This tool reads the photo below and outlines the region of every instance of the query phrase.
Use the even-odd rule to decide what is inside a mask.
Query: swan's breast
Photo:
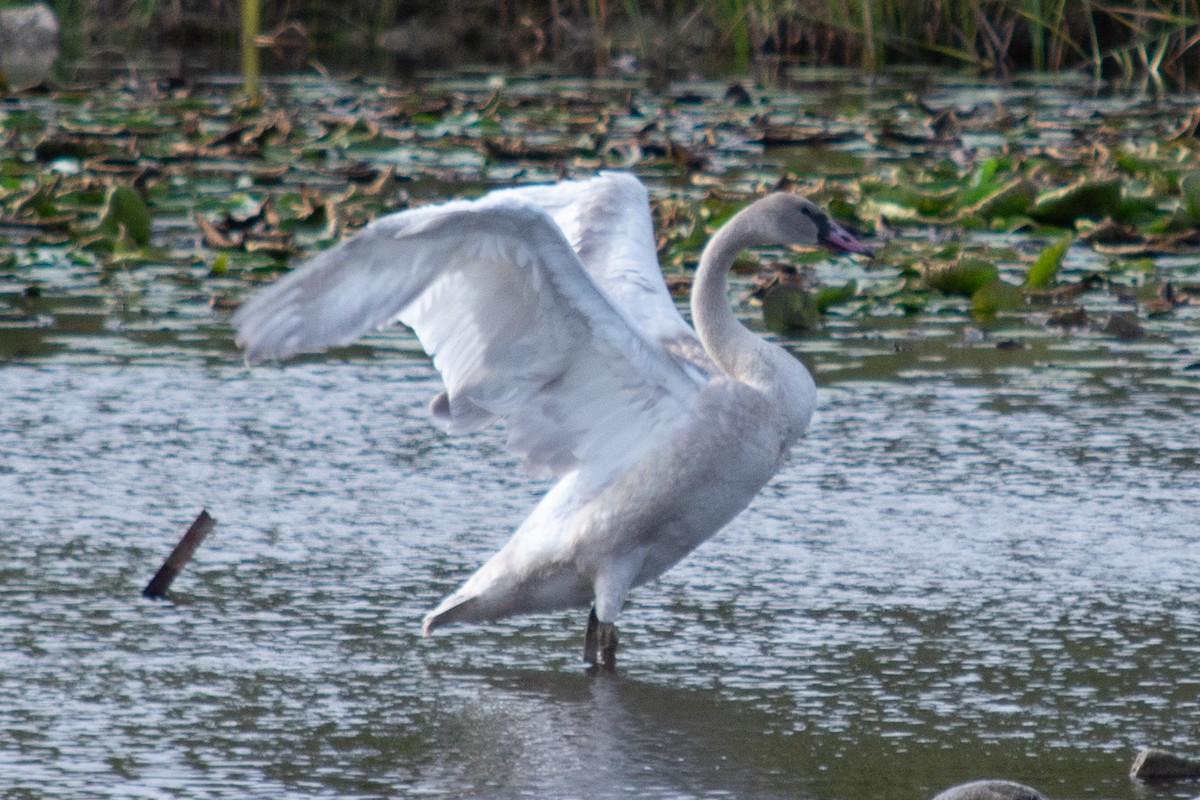
[[[635,585],[656,577],[716,532],[744,509],[780,466],[787,436],[778,412],[763,393],[735,381],[719,378],[704,387],[689,421],[661,446],[651,450],[641,461],[594,496],[580,509],[574,538],[581,572],[592,572],[615,560],[641,559]]]

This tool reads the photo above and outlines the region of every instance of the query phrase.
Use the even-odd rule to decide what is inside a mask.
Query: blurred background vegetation
[[[333,66],[366,69],[445,66],[478,62],[520,67],[541,66],[584,74],[637,69],[663,77],[692,72],[766,71],[793,64],[852,66],[871,71],[912,63],[964,68],[981,74],[1004,75],[1016,70],[1081,70],[1104,78],[1162,77],[1178,84],[1195,84],[1200,73],[1200,0],[700,0],[340,0],[241,0],[262,5],[259,45],[275,54],[274,68],[289,69],[315,61]],[[172,45],[190,48],[227,45],[240,37],[240,0],[54,0],[62,22],[67,56],[123,55]]]

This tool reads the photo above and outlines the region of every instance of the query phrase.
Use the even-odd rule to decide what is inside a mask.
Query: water
[[[1200,566],[1195,393],[1159,390],[1153,370],[1025,371],[1010,376],[826,383],[817,420],[787,467],[730,527],[657,583],[636,590],[623,618],[623,661],[616,677],[588,676],[579,665],[582,613],[543,615],[420,638],[419,617],[504,540],[545,487],[520,473],[495,432],[450,439],[428,424],[423,406],[438,384],[423,360],[383,347],[372,357],[245,370],[230,351],[198,356],[37,360],[0,369],[0,603],[0,787],[5,797],[678,797],[921,798],[962,780],[1000,776],[1030,783],[1054,798],[1194,797],[1195,783],[1142,788],[1125,777],[1134,754],[1144,744],[1200,752],[1200,608],[1194,603]],[[218,518],[218,527],[174,586],[177,602],[146,602],[138,592],[201,506]]]
[[[0,245],[0,798],[691,797],[920,800],[958,782],[994,776],[1029,783],[1056,800],[1195,798],[1197,783],[1140,786],[1126,777],[1137,750],[1155,744],[1200,757],[1200,605],[1200,491],[1197,487],[1200,329],[1196,302],[1145,322],[1145,337],[1123,342],[1100,330],[1105,314],[1135,307],[1112,292],[1082,297],[1097,324],[1066,332],[1044,325],[1050,309],[1032,309],[979,327],[963,299],[937,298],[918,316],[832,312],[824,330],[788,344],[813,368],[821,388],[819,415],[792,460],[743,516],[659,581],[635,591],[622,618],[622,665],[617,676],[589,676],[580,665],[583,612],[536,616],[420,637],[419,618],[499,546],[547,488],[521,472],[497,431],[450,439],[430,425],[424,406],[440,385],[411,338],[397,332],[282,368],[244,369],[210,297],[236,301],[247,282],[194,257],[196,186],[182,184],[155,207],[163,260],[116,267],[51,245],[25,246],[18,231]],[[730,140],[711,154],[725,184],[754,183],[781,167],[851,173],[912,158],[907,150],[876,151],[857,137],[835,146],[758,149]],[[478,185],[557,174],[546,166],[494,165],[481,181],[478,148],[468,140],[382,156],[411,166],[414,197],[445,197]],[[174,602],[146,602],[138,593],[201,507],[220,521],[176,583]],[[839,79],[816,94],[774,92],[771,105],[784,119],[851,99],[879,113],[898,102],[897,85],[856,88]],[[1015,87],[995,96],[1054,120],[1110,105],[1125,114],[1120,99]],[[713,109],[673,102],[668,124],[681,142],[713,124]],[[1079,246],[1062,266],[1064,281],[1107,269],[1105,257]],[[891,281],[844,259],[821,266],[829,283]],[[988,91],[948,81],[932,95],[936,106],[978,102]],[[1156,256],[1162,278],[1195,283],[1194,257]],[[1028,250],[1044,243],[1023,233],[964,235]],[[298,80],[293,91],[329,96],[331,81]],[[1166,118],[1195,105],[1189,97],[1155,110]],[[1008,280],[1020,283],[1025,264],[998,264]],[[21,99],[52,119],[53,98]],[[234,188],[213,178],[199,191],[225,196]],[[292,182],[331,180],[293,166]],[[649,175],[652,191],[670,193],[670,179]],[[613,125],[644,126],[639,115],[621,114]],[[1053,144],[1053,126],[1029,144]],[[724,83],[696,87],[720,98]]]

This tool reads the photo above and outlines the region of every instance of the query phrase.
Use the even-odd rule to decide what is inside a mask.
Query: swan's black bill
[[[830,220],[826,229],[821,232],[820,241],[836,251],[858,253],[873,257],[873,252],[863,243],[837,223]]]

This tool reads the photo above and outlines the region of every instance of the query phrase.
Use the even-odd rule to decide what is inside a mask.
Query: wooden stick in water
[[[141,594],[145,597],[155,599],[163,599],[170,584],[184,567],[198,547],[215,526],[216,520],[209,515],[206,510],[203,509]]]

